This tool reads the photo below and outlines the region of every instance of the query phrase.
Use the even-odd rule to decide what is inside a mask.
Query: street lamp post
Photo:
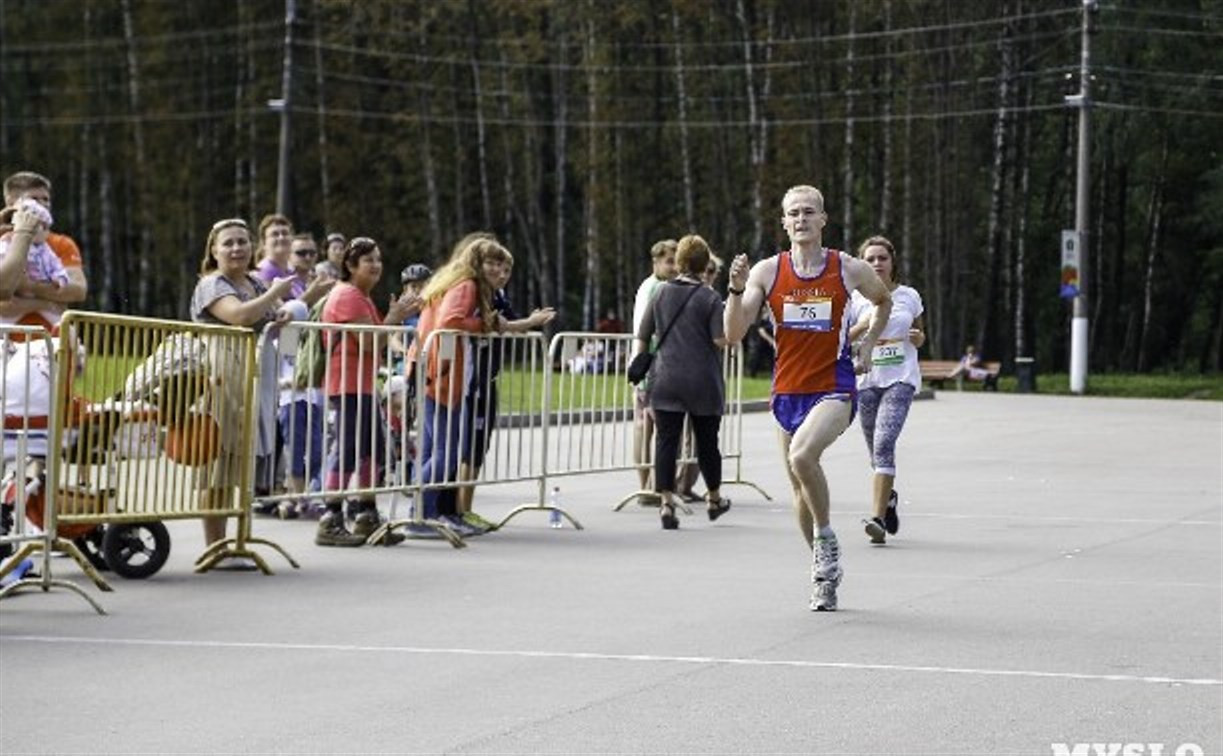
[[[269,109],[280,113],[280,135],[277,183],[276,213],[288,216],[290,197],[290,176],[289,171],[290,159],[292,86],[292,45],[296,6],[296,0],[285,0],[285,33],[281,98],[268,101]]]
[[[1074,298],[1072,308],[1070,368],[1069,380],[1071,393],[1081,394],[1085,392],[1088,367],[1088,309],[1087,286],[1090,247],[1088,239],[1089,226],[1090,156],[1090,115],[1092,104],[1090,96],[1091,79],[1090,60],[1091,23],[1098,6],[1098,0],[1082,0],[1083,16],[1081,43],[1080,92],[1066,98],[1066,105],[1079,109],[1075,227],[1079,252],[1078,293]]]

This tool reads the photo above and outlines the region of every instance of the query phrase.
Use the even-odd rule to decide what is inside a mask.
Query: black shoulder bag
[[[638,385],[647,376],[657,350],[652,352],[647,348],[633,357],[627,369],[627,380],[634,385]],[[657,348],[660,349],[663,342],[691,298],[703,285],[698,283],[694,285],[676,313],[675,317],[659,337]]]

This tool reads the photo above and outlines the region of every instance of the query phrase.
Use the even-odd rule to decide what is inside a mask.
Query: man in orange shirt
[[[13,298],[0,302],[0,316],[22,324],[39,325],[49,329],[58,324],[58,316],[70,305],[85,301],[88,291],[80,249],[72,238],[64,234],[50,233],[47,239],[48,244],[61,261],[69,274],[69,282],[63,286],[40,282],[29,282],[18,288]],[[3,187],[5,206],[11,206],[22,197],[28,197],[51,209],[51,181],[43,175],[28,171],[13,173],[5,179]],[[54,322],[50,322],[39,311],[49,311],[55,314]]]
[[[837,607],[837,589],[842,577],[839,545],[830,523],[829,491],[820,456],[852,421],[856,405],[855,372],[870,371],[872,349],[890,314],[892,305],[890,293],[871,267],[862,260],[824,246],[822,234],[827,221],[822,193],[812,186],[802,185],[790,188],[783,198],[781,221],[792,247],[751,265],[746,255],[736,256],[730,268],[723,326],[729,343],[739,343],[763,305],[767,306],[774,325],[776,355],[771,408],[780,428],[779,434],[800,529],[812,551],[812,611],[834,611]],[[855,355],[849,337],[848,299],[854,289],[875,305],[869,327]]]

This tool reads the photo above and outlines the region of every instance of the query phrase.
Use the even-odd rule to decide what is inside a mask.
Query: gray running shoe
[[[893,489],[890,495],[884,519],[884,525],[888,534],[895,535],[898,533],[900,522],[897,509],[899,501],[897,492]]]
[[[840,554],[839,543],[835,535],[829,538],[817,537],[812,552],[812,582],[839,579],[842,571],[839,562]]]
[[[435,529],[422,523],[411,522],[405,525],[403,529],[407,538],[411,539],[428,540],[440,540],[444,537]]]
[[[871,544],[884,544],[886,541],[886,530],[884,521],[877,517],[862,520],[865,527],[865,532],[870,538]]]
[[[812,571],[813,590],[810,605],[812,611],[835,611],[837,607],[837,589],[843,577],[843,571],[839,563],[840,551],[838,542],[835,535],[830,538],[818,537],[813,548]]]
[[[366,537],[349,532],[345,527],[342,514],[334,512],[329,512],[320,519],[315,539],[316,545],[325,546],[358,547],[365,543]]]
[[[375,509],[367,509],[356,516],[353,527],[353,534],[368,539],[384,522]],[[396,531],[389,530],[374,544],[387,546],[394,545],[406,539],[405,535]]]
[[[484,518],[473,511],[465,512],[461,517],[462,521],[472,527],[487,533],[494,531],[498,528],[497,524]]]
[[[365,510],[357,514],[354,520],[352,531],[354,535],[358,535],[367,539],[378,528],[381,523],[380,517],[376,511]]]
[[[840,578],[835,581],[825,581],[817,582],[813,587],[810,605],[810,609],[817,612],[826,611],[837,611],[837,588],[839,584]]]
[[[486,531],[472,526],[465,522],[458,515],[441,515],[437,519],[457,535],[462,538],[483,535]]]

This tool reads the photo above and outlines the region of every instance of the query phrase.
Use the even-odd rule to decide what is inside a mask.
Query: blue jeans
[[[426,396],[422,431],[420,480],[421,485],[456,480],[460,454],[459,441],[463,423],[460,415],[452,414],[449,407]],[[425,518],[436,518],[439,513],[439,500],[445,496],[453,500],[453,492],[442,489],[426,489],[422,495]]]
[[[312,481],[322,477],[323,431],[325,408],[320,404],[314,404],[304,399],[298,399],[291,404],[280,407],[278,418],[282,435],[288,448],[289,468],[291,477]]]

